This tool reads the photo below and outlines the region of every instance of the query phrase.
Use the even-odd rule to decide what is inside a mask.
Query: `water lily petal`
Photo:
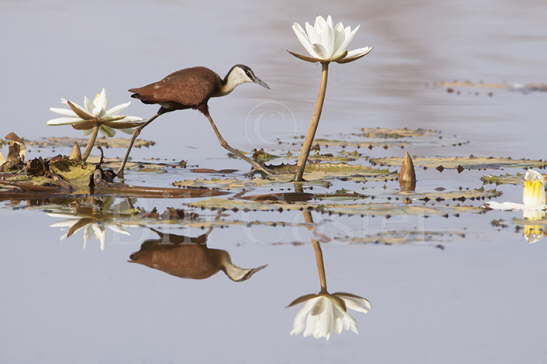
[[[94,99],[93,102],[94,107],[93,108],[93,114],[96,116],[102,116],[104,113],[106,109],[107,103],[106,92],[104,88],[103,88],[100,93],[97,94]]]
[[[307,22],[305,23],[306,33],[307,37],[310,43],[311,44],[320,42],[320,36],[316,29]]]
[[[372,47],[363,47],[365,48],[361,48],[353,50],[349,52],[348,52],[346,56],[339,60],[336,62],[342,64],[352,62],[361,58],[367,55],[372,49]]]
[[[290,54],[300,59],[305,61],[314,63],[317,62],[322,62],[323,60],[321,59],[307,56],[294,52],[290,50],[287,50]]]
[[[107,225],[109,229],[117,233],[130,236],[131,234],[127,231],[120,226],[122,225],[111,224],[109,224]]]
[[[53,126],[74,124],[83,122],[85,121],[77,117],[61,117],[59,118],[52,119],[48,121],[47,120],[47,125]]]
[[[73,111],[68,109],[51,107],[49,110],[55,113],[57,113],[61,115],[72,117],[77,117],[77,116]]]
[[[87,112],[92,113],[93,111],[94,106],[92,100],[91,100],[86,96],[84,96],[84,100],[83,104]]]
[[[100,241],[100,250],[103,251],[105,247],[106,233],[105,229],[101,226],[97,224],[91,224],[94,233],[96,238]]]
[[[489,201],[491,202],[486,202],[485,205],[488,208],[498,210],[521,210],[525,207],[524,206],[523,204],[514,203],[510,202],[503,202],[501,203],[493,201]]]
[[[107,115],[111,115],[116,114],[121,111],[127,108],[131,103],[132,102],[126,102],[113,107],[107,110],[106,113]]]
[[[339,51],[340,47],[343,43],[345,39],[345,34],[344,28],[342,23],[338,23],[334,29],[335,31],[334,48],[333,52],[333,56],[342,53],[340,52]]]
[[[101,125],[100,129],[101,133],[107,136],[107,137],[111,137],[115,136],[116,132],[115,130],[110,127],[105,125]]]
[[[345,51],[353,39],[360,26],[359,25],[352,31],[350,27],[346,27],[344,31],[345,31],[345,36],[344,40],[334,54],[333,57],[335,57],[339,55]]]
[[[73,110],[76,115],[85,120],[89,120],[94,119],[94,116],[79,105],[69,100],[65,100],[66,104]]]
[[[330,58],[330,56],[324,46],[320,44],[314,43],[313,46],[314,51],[318,56],[318,58],[325,60]]]
[[[293,324],[293,328],[290,334],[295,335],[302,333],[306,326],[306,319],[315,304],[314,299],[313,299],[306,301],[305,305],[301,308],[295,317]]]
[[[369,301],[365,298],[353,295],[350,295],[342,293],[337,293],[336,296],[340,297],[346,304],[347,308],[351,309],[355,311],[361,312],[366,314],[371,308]]]
[[[312,57],[317,58],[319,58],[313,49],[313,48],[304,31],[301,26],[297,23],[294,23],[292,27],[292,28],[301,44]]]

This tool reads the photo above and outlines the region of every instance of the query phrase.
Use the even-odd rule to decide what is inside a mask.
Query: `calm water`
[[[343,333],[328,341],[289,335],[297,308],[284,308],[293,298],[320,290],[310,239],[316,237],[306,227],[236,226],[211,230],[206,247],[228,252],[234,265],[249,268],[269,265],[244,282],[232,282],[222,271],[205,280],[185,279],[128,261],[145,240],[159,239],[147,226],[127,227],[129,236],[108,230],[103,252],[93,236],[84,249],[81,231],[61,242],[62,229],[49,226],[61,220],[41,211],[55,211],[56,206],[30,208],[25,202],[1,205],[4,262],[0,269],[1,300],[0,363],[319,363],[368,361],[378,363],[544,363],[547,357],[544,308],[547,304],[543,278],[547,273],[546,239],[530,245],[510,222],[518,213],[489,212],[486,216],[365,218],[312,215],[320,233],[333,239],[322,245],[330,290],[345,291],[368,297],[373,307],[367,315],[354,313],[361,334]],[[60,97],[80,98],[106,88],[112,105],[127,101],[127,89],[155,81],[171,71],[191,65],[205,65],[223,74],[235,63],[248,64],[273,90],[246,85],[229,97],[211,102],[211,109],[227,139],[240,148],[273,147],[277,138],[304,133],[318,84],[319,68],[291,58],[284,49],[300,49],[289,25],[313,19],[316,14],[328,14],[349,24],[362,24],[353,46],[375,46],[370,56],[349,65],[334,65],[319,134],[350,132],[360,127],[432,127],[471,143],[459,148],[417,147],[409,150],[419,155],[495,155],[545,159],[544,93],[527,94],[494,90],[494,95],[449,94],[431,84],[437,81],[466,80],[505,83],[547,82],[546,2],[535,0],[518,1],[493,0],[438,2],[424,0],[379,2],[373,1],[320,4],[310,1],[206,3],[170,0],[128,2],[0,1],[0,31],[2,35],[2,136],[13,130],[29,140],[51,135],[78,135],[71,129],[44,126]],[[247,168],[242,162],[226,158],[201,114],[190,111],[169,114],[143,131],[143,137],[159,142],[154,148],[134,151],[133,158],[158,157],[182,159],[205,168]],[[440,242],[421,243],[398,246],[348,244],[337,238],[413,229],[465,232],[465,237]],[[482,172],[418,171],[419,189],[479,187]],[[227,220],[304,222],[301,212],[282,213],[230,213]],[[176,179],[197,177],[187,170],[172,176],[129,175],[131,183],[169,185]],[[161,224],[152,227],[166,233],[196,238],[206,230]],[[131,202],[146,210],[171,206],[182,208],[186,200],[140,200]],[[520,186],[503,186],[500,201],[520,201]],[[156,108],[134,103],[129,114],[147,116]],[[497,217],[509,221],[511,227],[497,230],[489,223]],[[214,220],[216,212],[197,210],[203,220]],[[382,194],[383,183],[368,186],[370,193]]]

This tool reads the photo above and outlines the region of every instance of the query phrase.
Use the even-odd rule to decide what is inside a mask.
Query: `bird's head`
[[[236,87],[241,84],[246,83],[256,83],[268,89],[270,88],[267,84],[256,76],[250,67],[241,64],[237,64],[232,67],[224,79],[224,83],[230,92]]]

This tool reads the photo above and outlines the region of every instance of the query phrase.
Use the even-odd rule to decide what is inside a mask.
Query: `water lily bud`
[[[82,160],[81,151],[79,146],[77,142],[75,142],[72,148],[69,158],[71,160],[77,161],[81,161]]]
[[[415,190],[416,184],[416,176],[413,161],[409,153],[405,152],[402,164],[399,175],[399,181],[401,190],[405,192],[410,192]]]
[[[6,161],[6,160],[3,154],[0,152],[0,165],[4,164]]]

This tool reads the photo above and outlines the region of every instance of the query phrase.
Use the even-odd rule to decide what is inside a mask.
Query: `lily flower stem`
[[[328,70],[329,62],[322,62],[322,74],[319,92],[311,119],[304,142],[301,149],[297,164],[297,171],[294,180],[298,182],[302,181],[305,167],[318,126],[325,98],[328,78]]]
[[[323,255],[321,247],[319,241],[315,240],[312,240],[312,244],[314,251],[316,260],[316,264],[319,276],[320,281],[321,293],[326,293],[327,291],[327,286],[325,270]]]
[[[89,137],[86,147],[82,156],[82,161],[86,162],[92,150],[96,140],[100,127],[99,125],[98,125],[94,127],[92,132]]]
[[[316,260],[316,264],[319,276],[320,281],[321,293],[327,293],[327,286],[325,269],[323,256],[322,249],[318,240],[312,239],[311,241],[314,251]],[[314,223],[312,215],[310,211],[304,211],[303,214],[305,223],[312,224]],[[297,191],[302,192],[301,186],[295,186]],[[313,227],[310,227],[309,230],[313,230]]]

